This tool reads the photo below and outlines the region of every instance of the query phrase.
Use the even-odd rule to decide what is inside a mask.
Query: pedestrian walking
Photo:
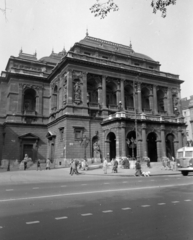
[[[46,170],[49,169],[50,171],[50,160],[51,159],[47,158],[46,163]]]
[[[142,176],[141,166],[139,158],[136,162],[136,166],[134,167],[136,167],[136,171],[135,176]]]
[[[107,174],[107,170],[108,164],[106,157],[103,163],[103,168],[104,174]]]
[[[24,164],[24,170],[28,169],[27,168],[28,156],[29,155],[25,154],[23,162]]]
[[[38,159],[37,162],[37,171],[40,170],[41,170],[41,166],[40,159]]]

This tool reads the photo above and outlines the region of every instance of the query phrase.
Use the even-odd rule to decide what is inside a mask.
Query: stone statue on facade
[[[94,160],[95,158],[97,162],[101,157],[100,145],[99,144],[97,140],[93,145],[94,155]]]
[[[81,102],[81,92],[82,94],[81,87],[81,83],[78,81],[77,80],[74,84],[74,100],[76,104],[80,104]]]

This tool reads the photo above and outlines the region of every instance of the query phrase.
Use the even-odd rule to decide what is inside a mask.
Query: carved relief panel
[[[73,84],[73,99],[74,103],[78,105],[82,103],[82,93],[83,77],[83,73],[79,71],[74,71],[72,72]]]

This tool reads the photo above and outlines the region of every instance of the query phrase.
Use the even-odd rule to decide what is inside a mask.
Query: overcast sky
[[[180,79],[186,81],[181,85],[182,93],[182,97],[188,97],[193,94],[193,16],[192,12],[193,6],[193,0],[177,0],[177,4],[168,8],[166,19],[161,17],[161,13],[153,14],[150,5],[151,0],[114,0],[119,6],[119,11],[110,13],[106,18],[102,20],[93,16],[89,9],[97,0],[7,0],[7,6],[9,9],[7,12],[7,21],[1,11],[0,13],[0,27],[1,31],[0,38],[0,71],[4,70],[10,56],[18,56],[21,47],[23,52],[33,54],[36,50],[38,59],[44,56],[49,56],[53,48],[55,53],[61,51],[64,46],[67,51],[75,42],[79,41],[85,37],[87,27],[90,36],[99,38],[126,45],[129,45],[131,40],[134,51],[145,54],[157,61],[161,62],[161,71],[167,72],[180,75]],[[4,8],[4,0],[0,0],[0,8]]]

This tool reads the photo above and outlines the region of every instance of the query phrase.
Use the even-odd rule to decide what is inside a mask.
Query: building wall
[[[21,153],[19,137],[25,134],[32,133],[38,137],[39,137],[38,150],[38,155],[37,157],[41,159],[46,159],[47,140],[46,138],[47,128],[44,126],[31,126],[11,124],[7,124],[4,130],[6,134],[5,135],[2,159],[4,159],[17,160],[15,159],[21,160],[22,153]],[[32,159],[35,160],[37,159]]]

